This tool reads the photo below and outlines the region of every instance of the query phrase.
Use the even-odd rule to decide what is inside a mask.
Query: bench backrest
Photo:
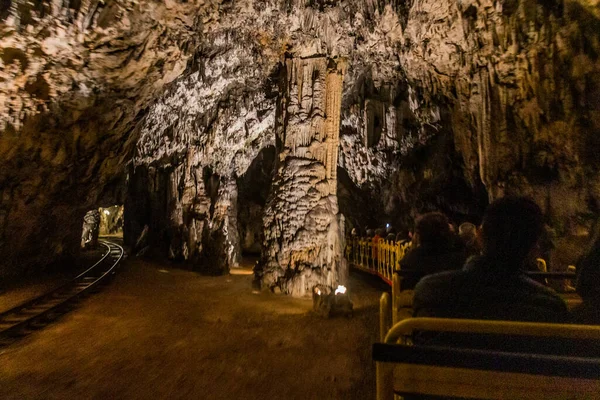
[[[390,329],[383,343],[376,343],[373,348],[373,357],[377,364],[377,387],[378,399],[392,399],[395,393],[407,393],[485,399],[600,399],[600,358],[571,357],[526,353],[512,353],[496,351],[429,346],[412,346],[397,343],[411,334],[414,330],[425,331],[472,333],[477,334],[516,335],[535,337],[547,337],[569,339],[600,340],[600,326],[572,325],[502,321],[465,320],[433,318],[411,318],[400,322]]]

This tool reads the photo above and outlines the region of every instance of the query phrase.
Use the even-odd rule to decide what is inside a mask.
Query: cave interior
[[[243,256],[257,261],[256,278],[265,287],[304,297],[315,284],[337,285],[348,278],[342,239],[355,227],[359,232],[390,224],[396,229],[411,228],[415,217],[427,211],[442,210],[457,224],[468,221],[478,224],[488,202],[508,194],[531,196],[543,209],[547,221],[563,245],[587,236],[598,213],[600,178],[597,153],[600,148],[599,7],[595,0],[542,1],[323,1],[160,2],[109,1],[25,2],[6,0],[0,6],[0,109],[0,276],[34,273],[43,262],[77,252],[82,246],[81,220],[100,205],[99,234],[122,233],[131,253],[151,255],[211,276],[239,267]]]

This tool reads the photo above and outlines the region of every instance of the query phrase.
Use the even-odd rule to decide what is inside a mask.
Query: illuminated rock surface
[[[54,254],[78,248],[83,216],[88,209],[126,202],[126,240],[134,243],[146,224],[161,254],[211,273],[220,273],[236,265],[247,229],[247,216],[241,216],[238,182],[266,146],[283,147],[276,141],[277,99],[287,59],[344,59],[346,64],[341,96],[338,168],[312,169],[313,176],[337,174],[337,196],[319,196],[327,215],[322,222],[333,230],[332,214],[344,213],[348,226],[411,220],[416,212],[438,208],[455,216],[477,215],[489,200],[505,193],[522,193],[535,197],[559,232],[568,233],[596,212],[600,191],[598,168],[600,88],[598,63],[600,14],[598,0],[537,1],[533,0],[492,1],[448,0],[307,2],[303,1],[169,2],[84,0],[80,2],[27,3],[13,0],[1,4],[0,21],[0,274],[17,273]],[[299,225],[290,223],[284,229],[281,259],[269,267],[278,276],[292,257],[324,266],[302,238],[291,239]],[[273,238],[267,230],[264,259],[274,260]],[[289,165],[273,177],[280,180],[293,166]],[[298,215],[308,215],[312,205]]]
[[[92,248],[97,245],[100,228],[101,216],[98,210],[91,210],[86,213],[83,220],[84,220],[82,229],[81,248]]]
[[[281,85],[278,116],[276,127],[278,157],[272,191],[265,213],[265,246],[258,272],[263,284],[269,287],[278,286],[285,293],[301,296],[312,294],[312,288],[319,284],[336,287],[347,282],[347,267],[343,255],[343,227],[339,223],[337,195],[337,167],[342,86],[345,62],[324,57],[286,59]]]

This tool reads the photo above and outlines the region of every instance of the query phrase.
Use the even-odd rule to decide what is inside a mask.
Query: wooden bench
[[[475,334],[515,335],[534,337],[547,337],[580,340],[600,340],[600,326],[516,322],[429,318],[409,318],[394,325],[387,333],[382,343],[373,344],[373,355],[377,368],[377,400],[394,399],[394,394],[414,394],[482,399],[600,399],[600,358],[572,357],[527,353],[520,353],[434,346],[408,345],[406,339],[415,331],[451,332]]]

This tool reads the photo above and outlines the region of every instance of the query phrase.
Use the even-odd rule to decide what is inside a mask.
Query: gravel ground
[[[383,287],[371,277],[353,276],[348,287],[356,310],[353,318],[322,319],[311,313],[312,302],[266,292],[252,293],[251,276],[240,274],[218,277],[208,277],[140,260],[130,260],[125,262],[115,280],[98,293],[84,300],[77,308],[54,323],[10,346],[0,349],[0,399],[372,399],[375,395],[374,365],[371,360],[371,345],[377,338],[378,300]]]

